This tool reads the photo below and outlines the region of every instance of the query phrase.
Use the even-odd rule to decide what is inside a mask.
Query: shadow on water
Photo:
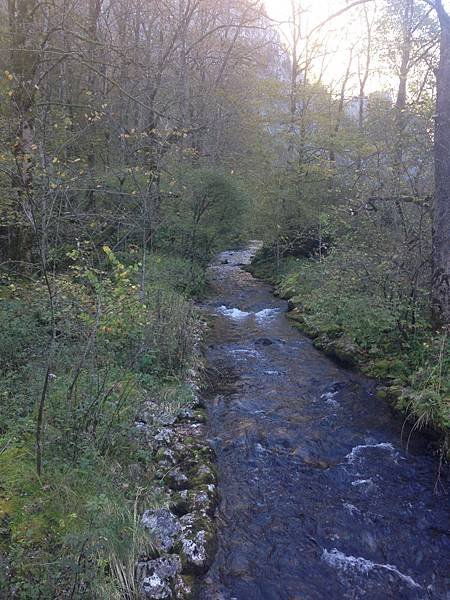
[[[217,382],[209,400],[210,435],[217,452],[221,499],[218,516],[219,542],[215,561],[205,580],[201,600],[343,600],[350,599],[385,600],[450,599],[445,580],[450,557],[448,495],[434,493],[437,462],[426,448],[426,441],[416,434],[407,454],[400,441],[401,423],[383,401],[376,399],[372,382],[338,366],[320,353],[285,319],[286,303],[273,297],[270,287],[254,279],[240,267],[250,261],[254,249],[222,253],[210,270],[212,293],[207,305],[214,321],[207,356]]]

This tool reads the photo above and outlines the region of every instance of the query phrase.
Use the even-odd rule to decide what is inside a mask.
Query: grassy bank
[[[154,399],[173,413],[192,402],[192,393],[185,380],[196,359],[194,349],[200,325],[190,298],[203,289],[203,271],[187,260],[155,254],[148,256],[145,273],[132,248],[117,257],[106,245],[101,252],[87,244],[67,256],[68,270],[31,279],[6,277],[2,282],[0,324],[2,347],[0,363],[0,597],[25,600],[39,598],[124,598],[124,578],[133,573],[135,561],[148,544],[136,520],[141,511],[161,504],[161,493],[153,477],[151,454],[139,442],[132,426],[143,400]]]
[[[448,332],[434,332],[429,325],[426,310],[426,298],[416,298],[414,304],[404,300],[395,288],[387,289],[373,284],[356,252],[346,254],[337,248],[320,261],[316,257],[283,258],[277,266],[271,251],[264,249],[254,259],[251,269],[253,274],[274,284],[279,295],[291,302],[290,317],[293,323],[312,338],[317,347],[347,365],[359,368],[367,375],[380,380],[379,394],[391,400],[405,415],[414,428],[431,427],[440,433],[447,448],[450,423],[450,342]],[[383,264],[369,272],[372,279],[383,272]]]

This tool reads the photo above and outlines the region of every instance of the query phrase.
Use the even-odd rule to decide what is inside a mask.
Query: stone
[[[175,434],[174,430],[170,428],[165,427],[158,430],[154,437],[154,442],[157,447],[164,445],[170,446],[174,440]]]
[[[194,400],[193,408],[196,409],[200,408],[204,408],[204,410],[207,406],[205,399],[200,396],[201,395],[196,394]]]
[[[195,512],[205,516],[213,516],[218,500],[217,487],[213,484],[207,484],[195,489],[187,490],[183,490],[174,494],[171,499],[170,507],[173,512],[178,515],[184,515],[191,512]]]
[[[176,515],[181,516],[190,512],[189,494],[189,490],[185,489],[178,492],[173,493],[171,497],[170,506],[171,511],[175,513]]]
[[[182,408],[178,414],[178,420],[183,421],[192,421],[194,417],[194,413],[192,409],[188,408],[184,408],[183,410]]]
[[[190,486],[190,482],[188,477],[178,466],[170,471],[164,476],[164,480],[168,488],[175,490],[179,490],[188,489]]]
[[[198,574],[203,573],[209,568],[213,554],[214,539],[215,535],[211,520],[200,515],[190,513],[180,518],[180,522],[182,530],[179,536],[179,542],[176,548],[179,553],[183,567],[183,572],[189,574]]]
[[[201,464],[197,470],[195,474],[193,474],[192,482],[195,487],[200,486],[204,484],[215,484],[217,479],[216,475],[213,469],[209,466],[205,464]]]
[[[269,338],[260,338],[255,341],[255,344],[266,346],[273,345],[275,342]]]
[[[151,425],[169,426],[173,425],[176,419],[176,415],[169,410],[165,410],[160,404],[152,400],[148,400],[144,402],[136,420]]]
[[[191,409],[184,409],[180,412],[178,416],[178,420],[183,423],[187,423],[200,424],[206,423],[207,419],[207,414],[205,408],[200,407],[193,410]]]
[[[168,552],[172,549],[181,530],[181,526],[176,516],[168,509],[164,508],[154,510],[149,510],[144,513],[141,519],[142,525],[149,531],[151,538],[151,542],[158,551]]]
[[[158,600],[173,599],[179,597],[174,593],[178,582],[179,575],[182,570],[182,566],[180,558],[175,555],[170,555],[147,561],[140,561],[137,566],[137,579],[142,597],[148,600]]]
[[[217,490],[215,484],[209,484],[190,491],[187,498],[187,502],[190,510],[207,515],[212,515],[217,505]]]
[[[332,339],[326,333],[315,339],[314,346],[323,351],[327,355],[336,359],[341,363],[348,366],[357,366],[360,364],[362,357],[361,349],[351,340],[343,336],[336,339]]]
[[[166,447],[160,447],[155,456],[155,460],[158,464],[159,467],[166,468],[170,468],[176,464],[176,460],[174,452],[170,449]]]
[[[189,600],[194,597],[194,581],[192,576],[180,575],[182,576],[177,576],[175,583],[175,598],[178,600]]]

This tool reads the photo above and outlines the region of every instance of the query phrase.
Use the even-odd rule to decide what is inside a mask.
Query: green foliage
[[[148,285],[153,289],[159,288],[168,291],[173,290],[187,297],[195,297],[200,295],[204,291],[206,284],[205,271],[197,262],[193,263],[187,259],[176,255],[172,256],[159,253],[153,253],[148,256],[147,261],[147,277]]]
[[[272,281],[277,280],[280,295],[292,300],[297,307],[296,315],[302,329],[318,338],[318,344],[334,347],[338,355],[344,347],[358,354],[358,361],[367,374],[381,379],[401,389],[397,403],[399,407],[409,413],[417,426],[431,426],[447,432],[450,424],[450,345],[447,333],[433,333],[428,323],[427,300],[424,292],[417,290],[414,305],[401,289],[402,281],[392,279],[385,262],[376,262],[366,248],[342,244],[321,261],[316,258],[304,259],[289,258],[282,261],[277,276],[273,270],[274,258],[267,250],[260,254],[253,267],[257,275],[269,275]],[[383,284],[387,278],[389,282],[388,294]]]
[[[63,463],[54,461],[40,480],[36,475],[31,444],[13,444],[4,447],[0,457],[0,517],[2,524],[0,532],[0,552],[8,552],[16,594],[24,600],[42,598],[98,598],[98,590],[110,578],[107,567],[112,556],[126,564],[130,554],[145,549],[144,536],[137,537],[134,507],[136,502],[154,502],[156,497],[149,486],[146,497],[128,477],[127,472],[93,454],[85,454],[77,467],[68,469]],[[8,588],[3,580],[1,591],[8,596]],[[130,541],[135,539],[135,547]]]
[[[136,511],[160,502],[151,477],[150,454],[142,451],[132,435],[133,424],[139,406],[147,396],[158,398],[165,411],[175,411],[191,402],[192,392],[183,382],[192,362],[198,319],[189,296],[203,285],[203,275],[184,259],[152,254],[147,255],[145,271],[134,251],[118,256],[105,244],[99,262],[97,250],[91,243],[80,243],[68,256],[69,271],[51,276],[52,304],[44,281],[25,282],[9,279],[1,299],[0,330],[4,345],[1,361],[0,392],[0,552],[11,568],[0,577],[1,594],[7,596],[13,587],[23,600],[42,598],[120,598],[125,593],[120,584],[124,576],[132,586],[134,564],[145,547],[136,519]],[[42,478],[37,477],[35,462],[35,434],[36,404],[42,392],[51,342],[54,332],[56,349],[50,364],[51,372],[45,404]],[[189,272],[196,273],[197,280],[186,281]]]
[[[246,201],[246,195],[239,180],[231,174],[215,169],[201,167],[193,168],[183,165],[183,170],[174,173],[173,179],[167,182],[167,189],[163,198],[163,209],[166,217],[157,234],[155,242],[158,247],[171,251],[196,263],[205,264],[216,250],[233,244],[241,240],[244,226],[243,217]]]

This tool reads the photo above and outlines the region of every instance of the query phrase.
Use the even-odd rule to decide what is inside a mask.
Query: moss
[[[198,408],[194,410],[194,418],[197,423],[206,423],[208,418],[206,410],[202,408]]]
[[[189,575],[200,575],[206,572],[210,565],[215,551],[216,540],[215,529],[212,520],[206,516],[188,514],[181,518],[183,530],[180,540],[175,546],[175,550],[180,556],[183,567],[183,572]]]

